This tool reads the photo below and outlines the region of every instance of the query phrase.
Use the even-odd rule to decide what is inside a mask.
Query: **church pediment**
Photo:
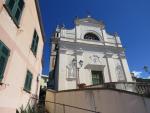
[[[104,26],[103,22],[102,21],[98,21],[90,17],[86,17],[88,18],[78,19],[75,20],[76,25],[81,25],[79,24],[87,25],[100,26]]]

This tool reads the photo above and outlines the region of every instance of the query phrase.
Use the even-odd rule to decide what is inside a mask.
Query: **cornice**
[[[90,44],[78,42],[77,43],[65,41],[60,41],[59,44],[60,49],[63,48],[66,50],[74,50],[85,51],[100,52],[105,52],[103,51],[110,53],[119,53],[117,52],[121,53],[124,52],[124,48],[120,47],[110,46],[106,45],[104,46],[102,42],[101,45]]]
[[[75,23],[77,26],[80,25],[89,25],[87,26],[91,25],[97,27],[101,27],[99,28],[104,29],[105,26],[103,22],[102,21],[98,21],[90,17],[86,17],[88,18],[78,19],[77,20],[76,18]]]

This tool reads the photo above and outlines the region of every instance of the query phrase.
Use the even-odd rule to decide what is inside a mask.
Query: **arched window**
[[[91,33],[87,33],[84,37],[84,39],[93,40],[98,40],[99,42],[99,39],[95,34]]]

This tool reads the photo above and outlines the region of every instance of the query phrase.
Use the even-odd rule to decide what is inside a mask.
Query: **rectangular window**
[[[10,52],[8,48],[0,41],[0,82],[3,78],[3,77],[6,66]]]
[[[104,83],[103,80],[103,75],[102,71],[92,71],[92,79],[93,85],[103,84]]]
[[[24,0],[6,0],[6,7],[9,13],[12,17],[15,23],[18,25],[21,17],[24,5]]]
[[[32,80],[32,73],[29,71],[27,71],[26,80],[25,79],[24,90],[25,90],[29,92],[30,92],[31,88]]]
[[[38,45],[39,38],[37,33],[35,29],[34,33],[31,47],[31,50],[35,56],[36,56]]]

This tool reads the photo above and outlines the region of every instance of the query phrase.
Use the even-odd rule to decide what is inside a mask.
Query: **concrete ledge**
[[[118,89],[106,88],[85,88],[83,89],[74,89],[66,90],[58,91],[49,89],[46,91],[49,91],[55,93],[61,93],[66,92],[79,91],[92,90],[108,90],[117,91],[117,92],[129,94],[143,97],[148,98],[150,98],[150,97],[147,97],[137,93],[123,90]]]

